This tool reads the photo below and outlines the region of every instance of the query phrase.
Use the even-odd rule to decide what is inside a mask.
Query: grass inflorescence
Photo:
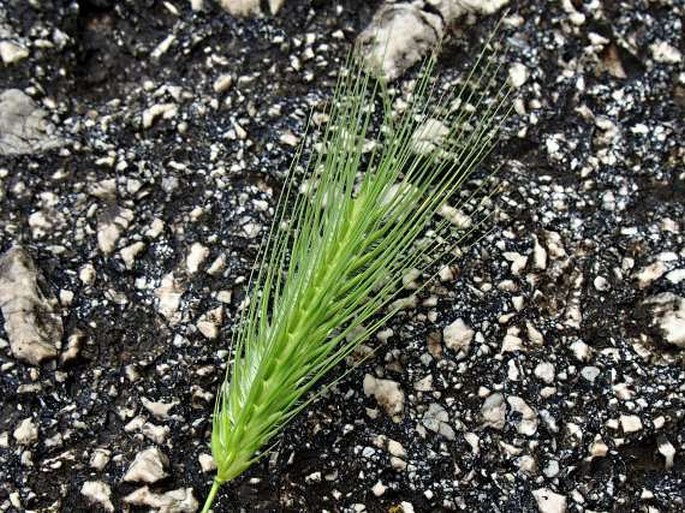
[[[402,278],[411,270],[425,271],[479,225],[455,233],[450,222],[435,215],[457,192],[492,148],[502,115],[509,107],[507,86],[497,87],[495,58],[482,54],[472,72],[457,89],[437,89],[434,77],[435,57],[425,62],[410,96],[398,114],[386,85],[364,69],[354,51],[339,78],[329,110],[329,120],[299,188],[295,183],[295,164],[281,195],[271,229],[261,249],[261,259],[250,281],[249,302],[233,335],[232,356],[224,382],[220,386],[214,412],[211,448],[218,471],[203,511],[208,512],[221,485],[236,478],[257,461],[282,427],[318,395],[311,392],[316,383],[395,313],[394,300],[403,288]]]

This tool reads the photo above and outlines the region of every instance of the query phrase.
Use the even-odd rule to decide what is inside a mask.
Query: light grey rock
[[[508,72],[509,76],[509,80],[512,86],[516,89],[520,88],[528,80],[529,72],[528,68],[524,64],[520,63],[515,63],[510,66]]]
[[[168,403],[160,402],[162,401],[156,402],[151,400],[145,397],[142,397],[141,400],[142,405],[155,417],[160,420],[165,420],[169,418],[169,411],[175,406],[179,404],[179,400],[175,400]]]
[[[643,306],[646,306],[650,310],[652,317],[652,325],[658,328],[665,342],[676,346],[685,350],[685,298],[669,292],[664,292],[651,297],[643,302]]]
[[[45,119],[47,114],[44,110],[39,108],[31,98],[18,89],[8,89],[0,94],[0,155],[11,155],[30,154],[64,146],[64,140],[57,135],[54,126]]]
[[[210,310],[201,316],[196,324],[197,329],[205,338],[212,339],[217,338],[220,332],[220,328],[223,322],[224,315],[222,306],[217,307],[217,308]]]
[[[450,130],[448,126],[438,119],[434,118],[427,118],[416,130],[412,136],[411,142],[413,151],[418,154],[424,156],[428,156],[432,155],[440,148],[444,145],[445,139],[449,134]]]
[[[226,73],[221,75],[213,82],[213,90],[217,93],[223,93],[229,90],[233,82],[233,78],[231,74]]]
[[[204,453],[199,455],[198,459],[202,470],[204,473],[208,473],[214,471],[217,467],[212,455],[207,453]]]
[[[366,374],[363,383],[363,389],[366,396],[373,396],[378,403],[395,422],[399,422],[403,414],[405,401],[405,395],[400,386],[397,382],[390,380],[376,378],[370,374]]]
[[[554,381],[555,375],[555,369],[554,365],[548,362],[541,362],[535,367],[534,371],[534,375],[545,383],[550,384]]]
[[[428,429],[443,436],[449,440],[455,440],[455,432],[449,423],[449,414],[439,403],[431,403],[424,415],[422,421],[423,425]]]
[[[145,248],[145,244],[139,241],[129,245],[124,248],[120,250],[120,255],[125,264],[127,269],[133,269],[137,255],[141,253]]]
[[[7,334],[12,352],[16,358],[38,365],[43,361],[55,358],[57,354],[56,344],[63,338],[63,325],[61,317],[57,311],[58,301],[50,292],[26,250],[20,246],[14,246],[0,257],[0,307],[4,320],[4,327]]]
[[[538,424],[538,419],[537,412],[524,401],[521,397],[513,396],[507,398],[507,402],[513,411],[519,413],[517,425],[517,431],[521,434],[529,436],[534,435],[537,430]]]
[[[676,64],[682,62],[682,54],[678,49],[664,41],[660,41],[650,45],[650,50],[655,61],[661,63]]]
[[[369,26],[359,35],[358,39],[361,44],[366,64],[389,81],[395,80],[410,67],[418,62],[432,49],[436,47],[444,32],[444,22],[441,16],[423,10],[416,4],[383,4],[381,8],[376,12]]]
[[[600,374],[601,373],[600,369],[594,366],[586,366],[581,369],[581,376],[589,382],[593,383]]]
[[[664,457],[665,461],[665,469],[668,470],[672,468],[674,464],[674,458],[676,454],[676,449],[669,441],[665,436],[661,436],[657,439],[658,449],[659,453]]]
[[[263,3],[261,0],[219,0],[221,7],[230,14],[234,16],[258,16],[264,14],[261,7]],[[270,14],[276,14],[283,4],[285,0],[268,0],[268,5]]]
[[[97,238],[99,248],[105,255],[109,255],[115,250],[120,237],[134,219],[135,215],[132,210],[115,205],[106,209],[98,221]]]
[[[387,448],[389,453],[393,456],[401,458],[406,458],[407,454],[405,449],[402,444],[392,439],[389,439]]]
[[[482,407],[481,408],[481,415],[483,419],[483,426],[492,427],[496,429],[501,429],[505,426],[506,408],[506,404],[503,395],[500,393],[494,393],[486,398]]]
[[[151,491],[147,485],[135,491],[123,498],[123,501],[129,504],[139,506],[146,506],[160,513],[195,513],[199,507],[199,503],[194,497],[192,488],[181,488],[163,493],[156,493]]]
[[[186,259],[186,264],[187,270],[189,274],[193,274],[197,273],[200,267],[206,259],[209,254],[209,248],[208,248],[200,243],[196,242],[191,245],[188,255]]]
[[[657,261],[644,267],[635,274],[639,288],[642,289],[649,287],[652,283],[660,278],[667,270],[667,266],[661,261]]]
[[[99,504],[105,511],[112,512],[114,511],[114,507],[111,501],[111,487],[102,481],[85,481],[82,486],[80,492],[89,502],[91,504]]]
[[[643,429],[643,425],[641,420],[639,416],[635,415],[621,415],[619,419],[621,427],[625,433],[632,433],[641,431]]]
[[[168,465],[168,460],[164,454],[156,447],[151,447],[138,453],[124,476],[124,481],[131,482],[137,482],[154,483],[169,475],[165,470]]]
[[[565,496],[556,493],[546,488],[543,488],[533,491],[533,495],[536,501],[539,513],[566,513],[567,509],[567,500]]]
[[[29,417],[22,420],[13,432],[13,436],[19,445],[30,446],[38,440],[38,428],[31,417]]]
[[[459,318],[444,328],[443,333],[443,340],[448,348],[456,352],[458,356],[464,357],[468,352],[475,333],[461,318]]]
[[[374,70],[389,81],[395,80],[409,68],[423,59],[437,44],[444,36],[445,29],[461,16],[468,13],[491,14],[507,4],[510,0],[429,0],[431,1],[396,4],[384,3],[374,15],[371,22],[357,38],[362,47],[362,53],[367,66]]]
[[[202,11],[204,8],[204,0],[190,0],[191,6],[192,11],[197,12]]]
[[[110,461],[111,451],[107,449],[103,448],[96,448],[91,455],[89,462],[90,467],[98,471],[102,471],[109,462]]]
[[[173,103],[165,103],[161,104],[156,104],[144,110],[141,117],[141,123],[144,129],[149,129],[159,117],[160,118],[167,120],[174,118],[178,112],[178,107]]]
[[[9,41],[0,41],[0,58],[5,65],[13,64],[22,60],[29,56],[29,51],[24,47]]]
[[[162,278],[160,286],[154,290],[159,301],[158,310],[170,323],[176,323],[181,320],[181,315],[179,311],[182,296],[185,290],[181,285],[179,281],[175,279],[173,273],[169,273]]]

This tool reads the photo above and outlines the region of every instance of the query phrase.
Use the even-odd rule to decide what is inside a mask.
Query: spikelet
[[[402,277],[410,270],[426,271],[479,225],[465,225],[457,235],[444,207],[492,148],[502,117],[509,111],[508,86],[496,87],[496,60],[484,50],[470,75],[457,90],[437,90],[434,78],[435,56],[425,62],[409,99],[398,114],[386,85],[365,71],[353,51],[340,77],[329,112],[330,118],[300,187],[295,184],[295,164],[281,196],[270,232],[263,245],[260,264],[250,280],[249,303],[231,341],[233,359],[218,393],[214,414],[211,445],[218,472],[203,511],[208,511],[221,484],[236,478],[258,459],[283,426],[317,395],[309,393],[320,379],[395,313],[399,303],[392,302],[403,289]]]

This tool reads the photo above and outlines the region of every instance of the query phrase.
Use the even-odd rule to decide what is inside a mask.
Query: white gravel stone
[[[158,493],[150,491],[149,486],[145,486],[124,497],[123,501],[129,504],[140,506],[147,506],[156,510],[160,513],[196,513],[199,507],[199,503],[194,497],[192,488],[181,488],[163,493]]]
[[[668,470],[672,468],[674,464],[674,459],[676,454],[676,450],[674,446],[664,436],[660,436],[657,441],[658,449],[659,453],[665,458],[665,469]]]
[[[542,334],[535,326],[532,322],[526,320],[526,327],[528,338],[532,343],[539,346],[544,344],[544,338]]]
[[[377,497],[381,497],[385,492],[387,490],[387,486],[386,486],[379,480],[372,488],[372,490],[373,494]]]
[[[178,311],[184,290],[174,277],[172,272],[163,277],[161,285],[154,291],[159,300],[158,311],[168,320],[172,322],[178,322],[181,317]]]
[[[90,458],[89,463],[90,467],[98,471],[102,471],[110,460],[111,451],[107,449],[101,448],[96,448],[93,452]]]
[[[186,259],[186,266],[189,274],[195,274],[206,259],[209,254],[209,249],[200,243],[197,242],[192,244],[190,250]]]
[[[588,361],[591,355],[591,350],[589,346],[582,341],[578,340],[579,341],[574,341],[571,345],[571,349],[576,359],[580,361]]]
[[[82,486],[80,492],[85,497],[86,497],[91,504],[99,504],[105,511],[112,512],[114,511],[114,507],[111,501],[111,489],[109,485],[101,481],[85,481]]]
[[[512,274],[516,276],[520,274],[522,270],[524,270],[526,266],[528,261],[528,257],[515,252],[504,252],[503,255],[505,259],[511,262],[511,270]]]
[[[547,252],[543,246],[539,242],[537,236],[534,236],[533,262],[534,268],[538,270],[545,270],[547,266]]]
[[[233,16],[257,16],[263,13],[261,9],[262,4],[261,0],[219,0],[221,7]],[[270,14],[276,14],[283,4],[285,0],[268,0],[268,3]]]
[[[21,246],[14,246],[0,256],[0,310],[4,319],[4,329],[7,334],[13,355],[18,359],[37,365],[46,360],[54,359],[57,355],[57,345],[63,337],[63,322],[58,310],[59,305],[57,300],[46,286],[42,286],[45,282],[30,256]]]
[[[402,444],[392,439],[389,439],[387,449],[388,447],[388,452],[392,455],[396,457],[402,458],[406,458],[406,451]]]
[[[439,403],[431,403],[423,416],[422,423],[426,428],[441,435],[449,440],[455,440],[455,431],[449,423],[449,414]]]
[[[521,87],[528,79],[529,73],[528,68],[524,64],[520,63],[515,63],[510,66],[508,73],[509,75],[509,81],[513,88],[517,89]]]
[[[537,412],[525,402],[525,400],[520,397],[514,396],[507,397],[507,403],[509,404],[513,411],[520,413],[520,418],[517,423],[517,431],[521,434],[531,436],[536,433],[538,425],[538,419]]]
[[[546,477],[550,478],[554,478],[558,475],[560,471],[559,462],[555,460],[550,460],[544,468],[543,473]]]
[[[640,417],[633,415],[621,415],[619,419],[622,428],[625,433],[631,433],[641,431],[643,427]]]
[[[145,397],[142,397],[141,400],[142,405],[156,418],[160,420],[165,420],[169,418],[169,411],[180,402],[177,400],[168,403],[151,401],[151,400]]]
[[[664,341],[680,348],[685,349],[685,298],[669,292],[664,292],[646,299],[642,304],[651,310],[652,318],[652,325],[656,327],[660,332]]]
[[[214,276],[218,275],[222,272],[225,267],[226,261],[226,256],[222,253],[214,260],[207,270],[207,274]]]
[[[146,422],[140,427],[140,431],[143,435],[154,443],[160,445],[164,444],[170,432],[170,428],[167,426],[159,426],[154,424],[150,422]]]
[[[399,504],[402,509],[402,513],[415,513],[415,509],[411,503],[407,501],[403,501]]]
[[[161,117],[166,120],[171,119],[176,116],[178,109],[177,105],[173,103],[165,103],[163,104],[156,104],[143,111],[141,120],[143,128],[147,129],[151,127],[156,120]]]
[[[667,269],[666,265],[660,260],[641,269],[636,275],[639,288],[642,289],[646,288],[663,275]]]
[[[128,227],[135,216],[133,211],[125,208],[121,208],[117,206],[110,210],[109,209],[98,223],[97,234],[98,248],[106,255],[111,254],[116,248],[117,243],[123,233]]]
[[[135,263],[135,259],[137,255],[141,253],[145,249],[145,244],[139,241],[125,247],[120,250],[120,255],[127,269],[132,269]]]
[[[218,337],[223,320],[223,307],[220,306],[207,312],[201,316],[196,325],[197,328],[204,337],[212,340]]]
[[[512,334],[508,334],[503,338],[501,350],[501,353],[520,351],[524,349],[523,342],[521,338]]]
[[[289,131],[287,131],[279,136],[279,141],[284,144],[291,147],[296,147],[299,142],[299,138]]]
[[[148,229],[146,230],[145,235],[148,237],[155,239],[164,231],[165,223],[161,219],[155,218],[151,223]]]
[[[592,458],[599,457],[603,457],[607,455],[609,450],[608,446],[604,442],[604,441],[600,439],[593,442],[589,449],[589,453]]]
[[[650,45],[650,50],[655,61],[662,63],[676,64],[681,62],[682,58],[681,52],[676,48],[664,41],[661,41]]]
[[[548,362],[541,362],[535,367],[534,371],[534,375],[540,379],[545,383],[549,384],[553,383],[555,376],[555,369],[554,365]]]
[[[65,142],[56,133],[54,126],[47,121],[47,112],[37,106],[33,99],[20,90],[16,89],[9,89],[0,93],[0,155],[15,155],[36,153],[63,146]]]
[[[379,379],[369,374],[366,374],[363,383],[363,389],[366,396],[373,396],[378,403],[395,422],[399,422],[403,415],[405,400],[405,396],[399,384],[395,381],[384,379]]]
[[[29,446],[35,443],[38,439],[38,426],[34,423],[33,418],[30,417],[23,419],[15,429],[13,433],[13,436],[19,445]]]
[[[492,427],[496,429],[501,429],[505,426],[506,406],[503,395],[500,393],[494,393],[486,398],[481,408],[481,415],[483,419],[483,425],[487,427]]]
[[[593,284],[596,290],[601,291],[607,291],[610,287],[610,285],[606,278],[602,276],[598,276],[593,279]]]
[[[676,269],[666,274],[665,278],[669,281],[674,284],[678,284],[684,280],[685,280],[685,267],[680,269]]]
[[[382,74],[386,80],[392,81],[398,77],[407,69],[421,60],[436,44],[442,38],[445,27],[454,23],[458,18],[467,13],[492,14],[507,4],[510,0],[431,0],[430,5],[431,9],[423,9],[423,3],[402,4],[384,3],[374,15],[370,24],[358,37],[368,66]]]
[[[449,127],[436,118],[429,118],[418,127],[412,135],[411,142],[412,150],[419,155],[429,156],[433,154],[443,145],[445,138],[450,132]]]
[[[435,14],[423,11],[418,5],[406,4],[384,4],[375,14],[369,26],[359,35],[358,39],[361,43],[367,65],[382,75],[386,80],[391,81],[397,78],[407,69],[422,59],[438,41],[442,35],[444,27],[441,17]]]
[[[131,482],[137,482],[154,483],[168,476],[168,474],[165,470],[168,464],[168,460],[164,454],[156,447],[151,447],[138,453],[124,476],[124,481]]]
[[[203,472],[208,473],[214,471],[217,467],[215,462],[211,454],[203,453],[198,457],[201,468]]]
[[[536,501],[539,513],[566,513],[567,509],[567,499],[565,496],[558,494],[547,488],[543,488],[533,491],[533,495]]]
[[[29,51],[25,48],[19,45],[9,41],[0,41],[0,58],[5,65],[13,64],[22,60],[29,56]]]
[[[538,469],[537,464],[534,458],[528,455],[524,455],[518,459],[518,463],[520,470],[529,475],[535,475]]]
[[[600,374],[601,372],[599,368],[592,366],[586,366],[581,369],[581,376],[589,382],[593,383]]]
[[[448,348],[456,352],[458,358],[463,358],[468,354],[475,332],[465,323],[463,319],[459,318],[447,326],[443,330],[443,340]]]
[[[428,375],[414,383],[413,388],[417,391],[424,392],[428,392],[434,390],[433,383],[433,377],[430,373]]]
[[[227,91],[231,86],[233,82],[233,77],[229,74],[221,74],[215,81],[213,85],[213,90],[217,93],[223,93]]]
[[[472,226],[473,222],[472,219],[461,210],[446,204],[442,204],[438,210],[438,215],[447,220],[452,224],[461,230],[465,230]]]
[[[85,264],[79,271],[79,278],[81,282],[85,285],[91,285],[95,282],[96,273],[95,269],[92,264]]]

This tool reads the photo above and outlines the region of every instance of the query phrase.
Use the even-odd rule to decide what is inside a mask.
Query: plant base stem
[[[207,497],[201,513],[209,513],[218,491],[221,485],[219,481],[215,479],[213,482],[212,487]]]

